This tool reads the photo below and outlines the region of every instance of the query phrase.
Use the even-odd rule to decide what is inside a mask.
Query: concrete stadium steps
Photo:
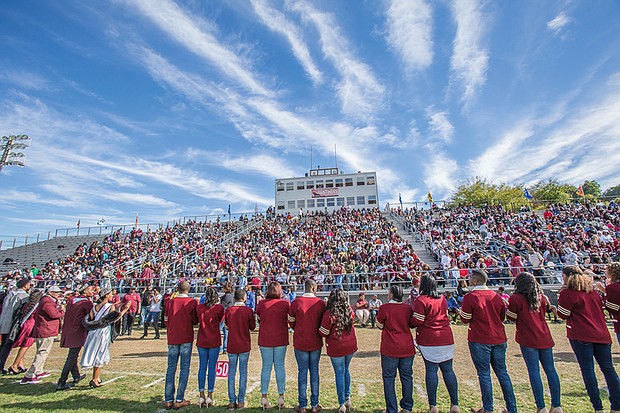
[[[417,241],[397,220],[388,213],[384,213],[385,218],[387,218],[397,229],[398,234],[405,240],[407,240],[413,247],[416,253],[421,260],[429,264],[433,269],[437,261],[421,242]]]
[[[4,274],[16,266],[21,269],[30,268],[33,263],[39,267],[50,261],[65,257],[73,254],[76,248],[83,243],[90,244],[93,242],[102,240],[108,235],[86,235],[84,236],[77,236],[59,237],[48,240],[0,251],[0,273]],[[5,258],[11,258],[20,264],[4,264]]]

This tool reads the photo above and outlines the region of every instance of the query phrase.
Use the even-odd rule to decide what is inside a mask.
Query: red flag
[[[138,228],[138,224],[139,220],[138,217],[138,213],[136,213],[135,226],[136,230]]]
[[[79,219],[77,223],[77,227],[79,230],[81,222]]]

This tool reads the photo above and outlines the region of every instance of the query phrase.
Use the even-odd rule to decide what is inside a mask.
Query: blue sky
[[[274,0],[180,1],[160,0],[25,2],[5,2],[0,12],[0,119],[3,135],[24,133],[32,137],[25,168],[6,167],[0,176],[0,235],[34,233],[65,226],[93,226],[101,217],[113,224],[132,223],[139,212],[140,222],[160,222],[186,215],[223,213],[231,203],[233,212],[261,210],[273,203],[275,177],[301,176],[309,169],[311,147],[315,166],[333,166],[336,143],[340,169],[348,172],[377,170],[381,207],[402,193],[403,201],[423,200],[428,190],[439,200],[467,178],[478,175],[499,182],[527,184],[550,177],[576,184],[586,179],[596,179],[605,187],[620,184],[620,4],[616,1],[502,1],[348,0],[338,1]]]

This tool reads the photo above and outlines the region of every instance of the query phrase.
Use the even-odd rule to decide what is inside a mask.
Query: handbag
[[[82,321],[82,325],[84,326],[87,331],[90,331],[104,328],[115,322],[119,319],[120,315],[119,311],[110,311],[109,313],[103,316],[97,320],[90,320],[87,314]]]

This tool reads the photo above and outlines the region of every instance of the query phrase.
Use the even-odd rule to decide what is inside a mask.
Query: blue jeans
[[[540,366],[541,364],[546,375],[551,397],[551,407],[556,407],[561,406],[561,399],[560,380],[554,365],[553,352],[553,348],[543,349],[535,349],[521,345],[521,352],[528,371],[529,379],[537,408],[541,409],[545,408],[544,392],[543,385],[540,374]]]
[[[159,321],[160,312],[158,310],[157,312],[149,311],[148,315],[145,321],[146,325],[156,326]]]
[[[179,345],[168,345],[168,364],[165,383],[165,402],[167,403],[175,401],[175,384],[174,382],[177,368],[177,364],[180,357],[180,369],[176,399],[177,402],[182,402],[184,399],[184,394],[186,389],[189,376],[192,348],[192,342]]]
[[[617,374],[614,368],[611,353],[611,345],[605,344],[585,342],[571,339],[570,343],[579,364],[586,389],[594,410],[603,410],[603,406],[601,400],[597,381],[594,370],[594,359],[595,359],[604,375],[607,385],[611,406],[611,410],[620,410],[620,382]]]
[[[507,344],[505,343],[493,345],[469,342],[470,353],[477,372],[482,397],[483,407],[485,411],[494,411],[492,385],[490,372],[491,366],[497,377],[501,387],[507,410],[511,413],[517,413],[517,406],[512,383],[507,371],[505,359]]]
[[[141,314],[140,323],[139,323],[141,326],[144,325],[149,313],[149,308],[147,307],[142,307],[141,310]]]
[[[277,385],[278,394],[284,394],[286,381],[285,360],[287,346],[269,347],[265,347],[261,346],[260,349],[262,361],[261,380],[261,394],[267,394],[268,392],[272,366],[275,370],[276,381]]]
[[[413,357],[397,358],[381,355],[381,361],[382,375],[384,391],[384,395],[386,403],[386,413],[398,413],[398,406],[396,398],[395,384],[396,374],[398,370],[402,387],[402,398],[400,401],[400,407],[404,410],[411,412],[413,408]]]
[[[345,401],[350,399],[350,382],[351,384],[349,368],[352,357],[353,359],[353,354],[340,357],[331,357],[331,362],[334,370],[335,376],[336,388],[339,405],[344,405]]]
[[[295,355],[298,367],[298,400],[300,408],[306,408],[308,403],[307,394],[307,390],[308,370],[310,374],[311,397],[310,396],[311,407],[317,406],[319,402],[319,360],[320,362],[321,349],[310,352],[303,351],[295,349]]]
[[[220,324],[220,331],[223,335],[221,351],[223,353],[225,353],[227,349],[228,337],[228,330],[225,326],[225,322],[223,320]]]
[[[425,378],[427,395],[428,393],[429,406],[436,406],[437,404],[436,398],[438,385],[438,370],[441,369],[444,382],[449,393],[451,405],[458,406],[458,382],[455,374],[453,370],[453,360],[452,359],[439,363],[435,363],[425,360],[424,359],[426,372]]]
[[[229,353],[228,356],[229,362],[228,385],[228,391],[229,403],[236,403],[240,404],[244,403],[247,384],[248,363],[250,352],[244,352],[246,353],[233,354]],[[235,388],[235,383],[237,367],[237,363],[239,366],[239,388],[238,395],[236,395]]]
[[[198,381],[199,392],[205,392],[205,382],[208,370],[208,383],[207,392],[213,392],[214,390],[216,374],[216,368],[220,347],[208,348],[197,347],[199,358]]]

